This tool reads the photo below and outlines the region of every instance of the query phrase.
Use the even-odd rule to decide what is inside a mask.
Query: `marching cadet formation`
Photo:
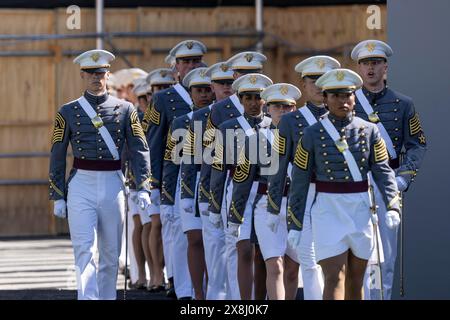
[[[402,194],[410,188],[426,152],[426,140],[418,115],[410,98],[389,88],[385,80],[388,61],[393,52],[389,45],[377,40],[361,41],[350,54],[357,65],[357,72],[342,68],[337,60],[328,56],[312,56],[298,63],[294,69],[301,81],[300,89],[290,83],[275,83],[263,73],[264,54],[247,50],[209,67],[201,60],[208,49],[200,41],[186,40],[177,44],[165,59],[169,67],[156,69],[148,73],[138,68],[123,69],[112,74],[108,71],[115,55],[103,50],[89,50],[76,58],[84,88],[81,97],[62,106],[57,112],[53,132],[49,178],[50,200],[54,200],[54,215],[68,220],[74,252],[79,299],[116,299],[117,274],[130,259],[130,288],[166,293],[168,297],[184,300],[263,300],[291,300],[296,298],[300,274],[305,299],[391,299],[397,250],[397,234],[402,214]],[[75,158],[67,181],[65,176],[67,150],[70,143]],[[123,226],[125,213],[128,217],[128,239],[124,238]],[[125,243],[128,247],[129,258],[125,256]],[[306,104],[297,105],[302,96]],[[98,265],[94,254],[99,251]]]

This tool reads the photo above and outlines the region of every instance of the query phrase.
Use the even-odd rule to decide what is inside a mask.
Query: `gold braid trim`
[[[304,149],[302,145],[302,138],[300,138],[300,140],[297,146],[294,159],[294,164],[298,166],[300,169],[307,170],[309,158],[309,152]]]
[[[231,211],[235,216],[238,220],[238,222],[239,220],[242,224],[243,220],[242,214],[241,216],[235,207],[234,202],[233,200],[231,206]]]
[[[56,193],[61,196],[64,197],[64,193],[59,189],[51,179],[49,179],[49,182],[52,189],[55,190]]]
[[[65,127],[66,122],[62,115],[58,112],[56,115],[54,126],[52,141],[52,144],[54,144],[58,142],[62,142],[64,137]]]
[[[381,137],[380,140],[375,143],[374,146],[374,151],[375,161],[376,163],[381,162],[387,160],[389,156],[388,155],[385,143],[383,139]]]
[[[290,207],[288,207],[288,216],[291,220],[298,228],[302,229],[302,224],[295,216]]]
[[[275,203],[272,199],[269,193],[266,195],[268,196],[268,200],[269,204],[275,211],[279,212],[280,210],[280,209]]]
[[[409,120],[409,125],[410,135],[412,136],[417,134],[418,133],[423,131],[421,125],[420,120],[417,113],[415,113],[413,117],[410,119]]]
[[[279,135],[279,129],[275,129],[274,140],[273,147],[274,151],[280,155],[284,155],[286,151],[286,138],[283,137]]]
[[[250,161],[246,158],[245,151],[244,147],[241,151],[234,174],[233,175],[233,181],[240,183],[245,181],[249,176],[250,170]]]

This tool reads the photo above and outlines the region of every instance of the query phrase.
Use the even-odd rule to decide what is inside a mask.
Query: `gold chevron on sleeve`
[[[168,135],[167,139],[167,143],[164,158],[164,160],[171,161],[172,161],[172,152],[176,145],[177,141],[172,137],[170,129]]]
[[[136,110],[133,110],[130,116],[130,123],[132,131],[133,136],[135,136],[140,138],[145,142],[146,142],[146,138],[143,130],[141,125],[139,121],[138,115]]]
[[[300,140],[297,146],[294,159],[294,164],[300,168],[300,169],[307,170],[309,159],[309,152],[304,149],[302,145],[302,138],[300,138]]]
[[[248,178],[250,171],[250,162],[246,157],[245,152],[245,148],[243,148],[240,154],[235,171],[233,175],[233,181],[240,183],[244,181]]]
[[[190,127],[189,128],[188,132],[186,136],[186,140],[184,144],[183,145],[183,155],[193,156],[194,154],[195,137],[195,133],[192,131]]]
[[[219,143],[216,143],[215,146],[215,154],[213,160],[212,167],[217,170],[222,171],[223,169],[223,155],[224,157],[223,149],[223,145]]]
[[[65,127],[66,123],[62,115],[58,112],[56,115],[54,126],[52,141],[52,144],[54,144],[58,142],[62,142],[64,137]]]
[[[206,127],[203,140],[203,146],[206,147],[210,145],[214,140],[215,136],[215,132],[216,128],[213,124],[211,120],[211,115],[209,115],[207,121]]]
[[[381,137],[374,145],[374,149],[375,163],[381,162],[386,160],[388,159],[388,155],[385,143],[383,139]]]
[[[423,131],[421,125],[420,120],[417,113],[415,113],[413,117],[409,119],[409,127],[410,135],[412,136],[418,134],[418,133]]]
[[[217,201],[216,200],[213,192],[211,192],[211,199],[210,197],[212,205],[220,212],[221,208],[221,207]]]
[[[275,129],[274,137],[274,141],[273,146],[274,151],[280,155],[284,155],[286,150],[285,151],[286,145],[286,138],[283,137],[279,135],[279,129]]]

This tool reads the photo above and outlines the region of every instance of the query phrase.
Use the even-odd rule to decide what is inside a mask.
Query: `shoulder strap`
[[[176,91],[186,103],[190,106],[193,104],[192,100],[189,94],[185,89],[183,86],[178,83],[173,86],[173,87]]]
[[[354,158],[352,154],[349,150],[347,145],[345,142],[345,147],[341,150],[338,149],[343,155],[349,167],[350,172],[354,181],[362,181],[361,173]],[[334,126],[331,122],[327,116],[320,122],[337,146],[341,140],[341,138],[338,132]]]
[[[230,99],[233,104],[237,109],[240,113],[242,116],[244,113],[244,108],[240,102],[239,99],[236,94],[234,94],[230,96]]]
[[[94,126],[98,129],[108,148],[113,157],[114,160],[119,160],[120,158],[118,151],[114,142],[107,128],[103,125],[103,121],[96,113],[91,105],[83,95],[77,101],[85,112],[90,118]]]
[[[313,114],[312,113],[306,105],[300,108],[299,109],[300,113],[302,113],[302,114],[310,126],[316,123],[317,121]]]
[[[380,120],[376,124],[378,127],[380,131],[381,137],[385,140],[387,149],[391,158],[393,159],[397,158],[397,155],[391,139],[384,126]],[[363,95],[362,89],[355,90],[355,94],[362,107],[366,113],[369,117],[374,113],[374,111],[372,107],[364,94]]]
[[[253,129],[245,118],[245,117],[241,115],[242,116],[240,116],[236,118],[239,123],[241,127],[244,131],[247,136],[251,136],[255,134],[255,130]]]

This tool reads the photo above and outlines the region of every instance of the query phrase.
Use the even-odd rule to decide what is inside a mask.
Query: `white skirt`
[[[313,205],[311,210],[313,237],[317,261],[336,256],[345,252],[350,249],[354,255],[360,259],[369,260],[375,248],[374,235],[371,217],[369,197],[367,192],[338,194],[330,193],[323,193],[319,192]]]
[[[128,205],[129,215],[133,216],[135,215],[139,215],[142,226],[143,225],[151,222],[151,218],[149,215],[147,210],[142,210],[136,201],[137,201],[138,192],[135,190],[130,190],[130,194],[128,198]]]
[[[270,214],[267,210],[267,195],[263,195],[256,204],[254,214],[255,231],[258,239],[258,243],[262,254],[265,261],[274,257],[282,257],[285,255],[287,246],[287,233],[286,210],[286,197],[282,197],[281,209],[279,214],[280,216],[280,221],[278,227],[277,232],[272,232],[267,225],[266,222]]]

